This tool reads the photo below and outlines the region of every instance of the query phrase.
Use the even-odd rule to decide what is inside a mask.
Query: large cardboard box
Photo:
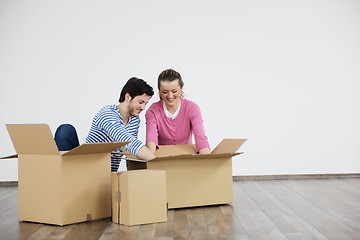
[[[136,170],[132,171],[112,172],[112,191],[113,195],[112,200],[112,220],[114,223],[128,225],[136,225],[160,222],[166,222],[167,220],[166,172],[161,170]]]
[[[62,153],[59,152],[48,124],[8,124],[6,125],[18,157],[18,200],[19,220],[58,225],[63,225],[111,217],[111,179],[110,152],[126,144],[127,142],[106,143],[92,144],[84,144],[70,151]]]
[[[175,145],[161,146],[156,152],[156,158],[146,162],[129,157],[128,166],[128,170],[139,169],[147,169],[166,170],[166,175],[167,199],[169,209],[220,204],[229,204],[233,203],[232,169],[232,157],[242,152],[236,152],[247,139],[223,139],[213,150],[211,154],[202,155],[196,154],[195,145]]]

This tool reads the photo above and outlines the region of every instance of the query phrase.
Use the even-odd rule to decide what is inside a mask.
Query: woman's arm
[[[156,157],[155,156],[153,152],[148,148],[146,146],[142,146],[144,147],[141,147],[139,151],[137,152],[136,157],[140,159],[145,160],[147,161],[152,159]]]
[[[204,148],[199,150],[199,154],[210,154],[211,153],[211,149],[209,148]]]
[[[211,153],[211,149],[208,140],[207,136],[206,136],[204,127],[202,115],[201,111],[199,107],[196,103],[193,103],[189,112],[189,114],[191,114],[190,118],[192,130],[193,133],[197,152],[199,152],[199,154],[206,154]]]
[[[148,141],[146,145],[149,150],[153,153],[155,153],[155,152],[157,148],[155,143],[151,141]]]
[[[153,106],[150,106],[145,115],[146,121],[146,144],[149,149],[154,153],[156,151],[158,143],[158,124],[156,119],[157,119],[156,115],[159,114]]]

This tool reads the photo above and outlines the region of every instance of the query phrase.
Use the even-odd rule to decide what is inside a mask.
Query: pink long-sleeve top
[[[192,144],[192,133],[194,136],[195,144],[197,152],[204,148],[210,148],[208,140],[205,134],[202,116],[199,106],[195,102],[182,98],[181,99],[181,104],[179,112],[175,119],[167,117],[163,107],[163,104],[161,100],[152,104],[145,113],[146,121],[146,142],[152,141],[158,146],[163,145]]]

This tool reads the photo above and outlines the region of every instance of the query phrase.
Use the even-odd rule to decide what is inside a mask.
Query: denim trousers
[[[78,136],[76,130],[74,126],[70,124],[61,124],[56,130],[54,138],[55,141],[59,151],[68,151],[80,145],[79,142]],[[118,170],[120,163],[121,160],[117,158],[112,158],[111,161],[111,170],[112,172],[116,172]]]
[[[74,126],[70,124],[61,124],[57,129],[55,133],[54,139],[58,148],[59,151],[67,151],[71,150],[76,147],[79,146],[79,142],[78,137],[76,130]]]

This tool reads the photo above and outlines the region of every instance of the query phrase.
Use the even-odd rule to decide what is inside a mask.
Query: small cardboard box
[[[89,144],[84,144],[70,151],[63,153],[59,152],[48,124],[8,124],[6,125],[18,157],[18,200],[19,220],[58,225],[63,225],[111,217],[111,178],[110,155],[111,151],[123,146],[128,142]]]
[[[202,155],[196,154],[195,145],[173,145],[161,146],[156,152],[156,158],[146,162],[140,160],[129,158],[128,165],[128,170],[139,169],[149,169],[166,170],[166,175],[167,197],[169,209],[220,204],[229,204],[233,203],[232,157],[241,153],[236,152],[247,139],[223,139],[213,150],[211,154]]]
[[[114,223],[128,225],[128,226],[160,222],[167,222],[167,210],[166,187],[166,172],[159,170],[132,170],[134,171],[112,172],[112,220]]]

